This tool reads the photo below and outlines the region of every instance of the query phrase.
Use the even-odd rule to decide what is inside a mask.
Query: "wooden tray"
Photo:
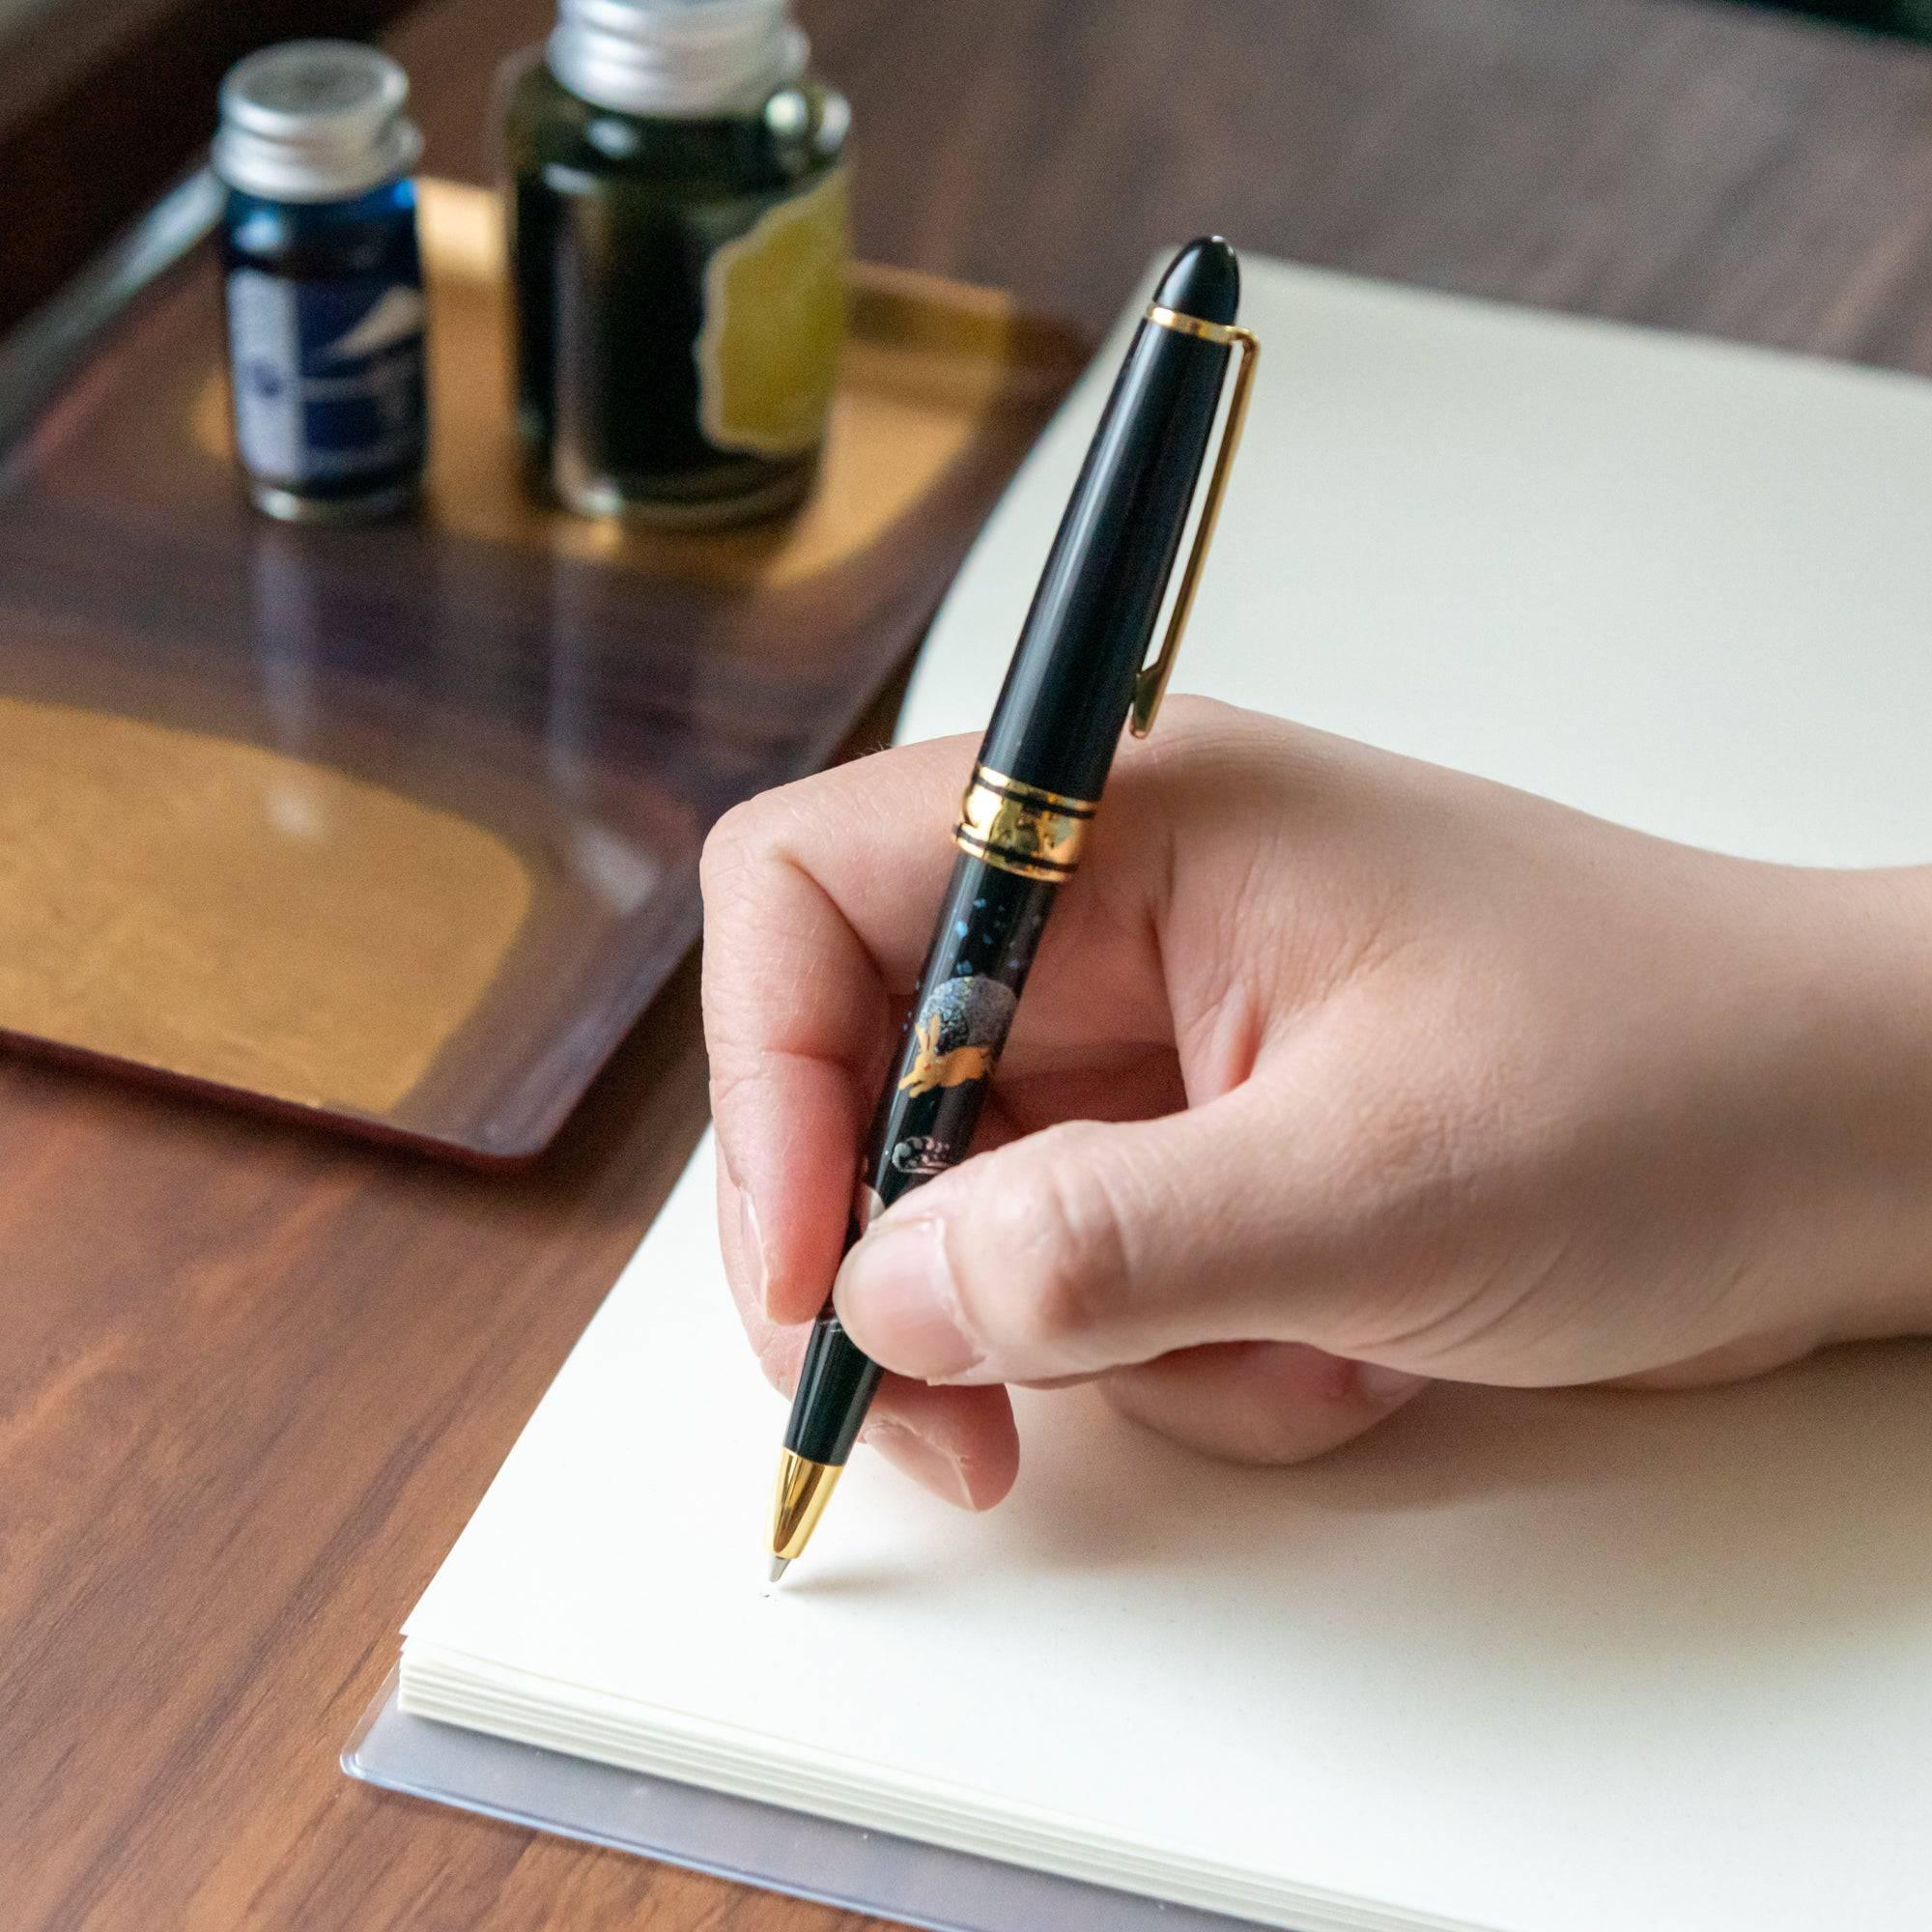
[[[140,303],[43,412],[0,477],[0,1038],[478,1161],[514,1162],[538,1153],[698,931],[696,862],[705,829],[730,803],[823,764],[920,636],[974,533],[1085,357],[1073,332],[1018,316],[998,295],[875,269],[860,269],[826,470],[813,501],[790,524],[712,535],[658,536],[547,511],[521,495],[509,425],[497,208],[486,191],[429,182],[421,203],[431,311],[435,454],[427,507],[414,522],[356,529],[289,528],[255,516],[240,499],[227,441],[216,267],[206,247]]]

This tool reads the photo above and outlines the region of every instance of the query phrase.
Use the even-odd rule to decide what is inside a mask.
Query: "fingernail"
[[[1356,1364],[1355,1375],[1356,1388],[1361,1397],[1371,1402],[1390,1404],[1408,1396],[1427,1382],[1430,1378],[1373,1363],[1361,1362]]]
[[[769,1271],[766,1265],[759,1224],[751,1194],[741,1186],[739,1190],[741,1247],[746,1264],[753,1272],[754,1298],[768,1318],[771,1314],[768,1296]]]
[[[973,1504],[962,1466],[952,1458],[910,1429],[890,1420],[873,1424],[866,1431],[866,1438],[905,1473],[950,1502],[969,1510]]]
[[[835,1282],[834,1300],[840,1318],[869,1353],[898,1373],[932,1381],[958,1377],[980,1362],[982,1352],[964,1331],[939,1221],[921,1218],[879,1223],[848,1253]]]

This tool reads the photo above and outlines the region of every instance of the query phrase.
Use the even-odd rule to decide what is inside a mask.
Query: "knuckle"
[[[723,887],[742,873],[745,867],[770,848],[773,838],[773,819],[762,795],[734,805],[720,816],[705,838],[700,856],[700,888],[708,902]]]

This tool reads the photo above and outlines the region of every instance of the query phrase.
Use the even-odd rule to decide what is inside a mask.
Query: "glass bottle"
[[[842,98],[806,73],[806,42],[779,0],[564,0],[545,52],[509,75],[502,118],[512,282],[517,415],[534,484],[582,514],[628,513],[662,524],[722,524],[776,511],[796,502],[810,487],[824,435],[844,312],[847,220],[843,149],[850,116]]]
[[[425,459],[424,310],[412,167],[421,149],[420,135],[404,112],[409,85],[395,61],[358,43],[314,41],[273,46],[240,62],[224,80],[213,165],[229,187],[222,234],[235,446],[254,503],[268,514],[293,521],[349,521],[403,508],[419,490]]]

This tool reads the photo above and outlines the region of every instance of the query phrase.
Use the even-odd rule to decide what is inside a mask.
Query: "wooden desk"
[[[334,1754],[394,1659],[396,1628],[665,1192],[699,1127],[704,1100],[693,969],[660,1000],[538,1172],[486,1179],[30,1065],[0,1063],[0,1257],[7,1298],[0,1386],[0,1909],[9,1928],[555,1932],[650,1924],[654,1932],[850,1925],[841,1917],[375,1794],[341,1778]],[[893,0],[808,0],[822,65],[852,93],[862,142],[861,246],[873,256],[1014,287],[1030,301],[1102,323],[1154,245],[1215,225],[1249,246],[1441,286],[1932,370],[1932,56],[1690,0],[1076,0],[905,8]],[[503,50],[539,33],[545,0],[441,0],[395,37],[416,80],[438,171],[480,169],[486,73]]]

